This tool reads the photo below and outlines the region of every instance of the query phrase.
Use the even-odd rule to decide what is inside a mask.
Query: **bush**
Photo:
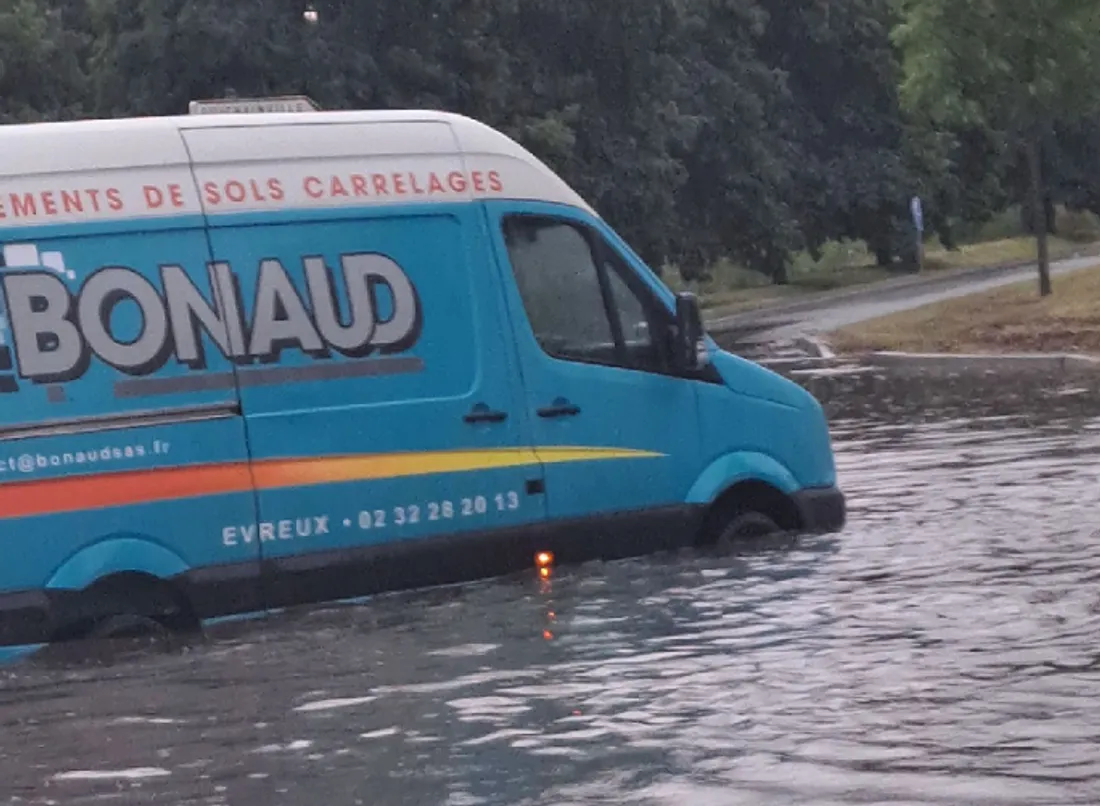
[[[737,265],[726,259],[720,259],[706,269],[702,278],[695,280],[685,280],[678,266],[666,264],[661,273],[662,279],[674,291],[690,291],[701,296],[706,296],[721,291],[740,290],[771,285],[771,280],[766,275]]]
[[[857,266],[868,266],[874,264],[874,259],[864,241],[829,241],[822,246],[820,259],[816,261],[805,251],[795,255],[791,272],[792,282],[801,282],[811,276],[835,274]]]
[[[1059,208],[1056,215],[1056,229],[1059,236],[1066,240],[1077,243],[1091,243],[1100,240],[1100,218],[1088,211],[1075,211]]]
[[[1014,206],[992,216],[989,220],[975,224],[961,223],[955,226],[957,243],[964,245],[1011,239],[1028,234],[1022,224],[1019,206]]]

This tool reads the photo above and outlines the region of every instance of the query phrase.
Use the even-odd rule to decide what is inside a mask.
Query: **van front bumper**
[[[794,493],[792,497],[798,509],[802,526],[805,531],[815,533],[829,533],[841,531],[846,523],[846,503],[844,494],[835,486],[817,488],[807,488]]]

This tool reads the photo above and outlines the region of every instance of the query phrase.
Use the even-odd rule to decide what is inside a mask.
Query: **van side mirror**
[[[675,304],[675,318],[674,359],[677,370],[684,371],[695,371],[706,366],[708,358],[704,340],[705,333],[702,316],[697,297],[689,292],[676,293]]]

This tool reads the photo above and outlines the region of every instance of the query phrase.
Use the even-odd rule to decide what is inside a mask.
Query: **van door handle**
[[[504,422],[507,418],[507,413],[502,411],[491,410],[485,403],[478,403],[463,418],[467,424],[490,423]]]
[[[551,406],[540,408],[536,410],[537,415],[542,418],[554,418],[579,415],[581,408],[560,397]]]

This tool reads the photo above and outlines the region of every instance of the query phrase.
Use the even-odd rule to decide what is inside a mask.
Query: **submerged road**
[[[849,495],[850,523],[842,534],[748,547],[736,557],[693,554],[558,570],[548,585],[529,575],[438,591],[381,597],[366,605],[318,610],[234,628],[181,655],[143,656],[109,667],[53,667],[38,661],[0,672],[0,803],[225,806],[863,806],[1093,806],[1100,801],[1100,551],[1094,505],[1100,461],[1100,391],[1030,375],[1006,388],[989,379],[924,380],[854,372],[799,376],[822,400],[832,420],[841,484]]]
[[[886,315],[1023,281],[1033,280],[1037,283],[1037,266],[1031,265],[1022,267],[978,269],[961,275],[932,276],[901,286],[871,286],[840,298],[805,302],[788,309],[750,311],[710,321],[706,325],[723,343],[740,352],[771,348],[778,350],[789,349],[798,339],[817,336],[842,327]],[[1051,272],[1057,294],[1057,277],[1100,264],[1100,257],[1092,256],[1069,259],[1052,264]]]

